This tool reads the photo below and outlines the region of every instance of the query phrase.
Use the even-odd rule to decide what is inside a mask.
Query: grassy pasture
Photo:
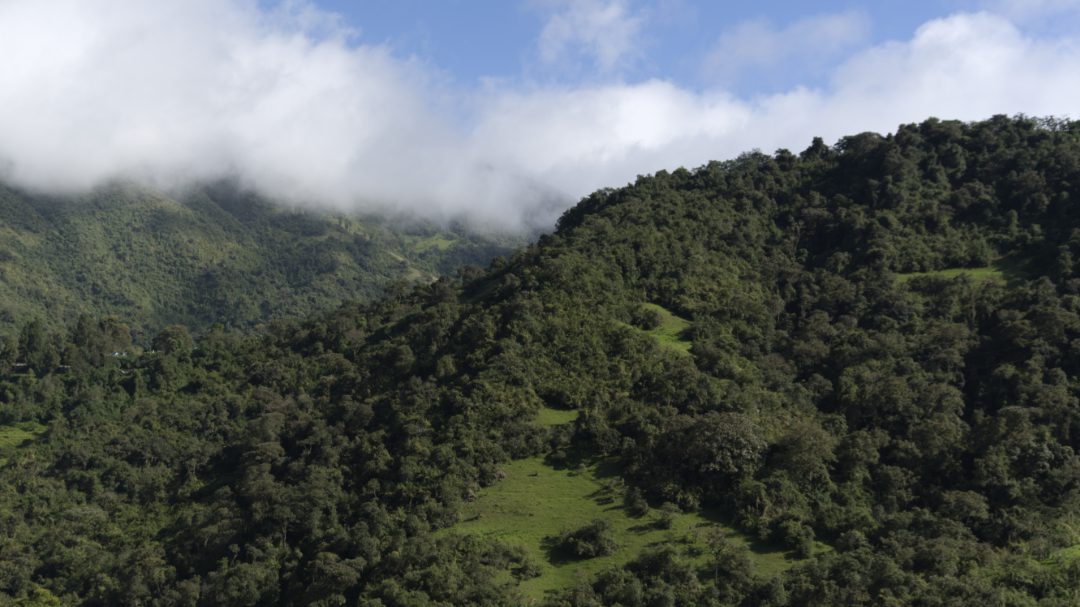
[[[976,282],[997,284],[1005,286],[1032,276],[1033,272],[1029,262],[1013,257],[1004,257],[987,266],[966,268],[953,268],[923,272],[899,273],[895,275],[896,281],[901,284],[924,277],[943,279],[952,279],[962,276],[966,276]]]
[[[643,307],[657,313],[660,319],[659,325],[654,329],[643,331],[656,339],[661,345],[683,353],[689,353],[692,342],[685,338],[685,333],[691,325],[690,321],[679,316],[659,305],[647,302]]]
[[[557,409],[545,406],[540,408],[534,423],[543,427],[551,427],[573,422],[578,418],[578,411],[574,409]]]
[[[746,549],[758,575],[768,577],[798,563],[781,550],[758,542],[726,524],[712,512],[676,513],[669,529],[663,529],[657,522],[659,511],[654,510],[642,517],[632,517],[623,504],[618,478],[605,462],[595,462],[577,469],[557,469],[538,457],[514,461],[504,467],[505,477],[493,486],[482,490],[478,498],[464,507],[461,521],[448,532],[475,534],[523,547],[540,566],[541,576],[522,582],[522,590],[530,600],[537,601],[547,593],[567,588],[601,571],[630,561],[644,550],[668,541],[678,545],[693,559],[704,565],[707,560],[707,532],[720,530],[732,544]],[[565,530],[582,526],[595,519],[604,519],[611,523],[619,547],[613,555],[581,560],[567,560],[551,549],[550,539]]]
[[[1003,284],[1007,282],[1005,274],[1001,269],[990,266],[971,268],[956,268],[925,272],[904,273],[896,274],[896,281],[902,284],[918,278],[928,277],[944,279],[950,279],[965,275],[977,282],[990,282]]]

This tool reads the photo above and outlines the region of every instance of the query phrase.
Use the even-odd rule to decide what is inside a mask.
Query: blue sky
[[[267,196],[292,204],[348,211],[413,213],[436,220],[465,219],[485,228],[549,227],[561,211],[597,188],[619,186],[659,169],[692,168],[751,150],[804,149],[816,135],[830,142],[861,131],[890,132],[903,123],[936,118],[978,121],[1000,113],[1080,118],[1080,0],[966,0],[850,2],[711,2],[687,0],[188,0],[168,3],[139,0],[3,0],[0,11],[0,179],[45,192],[79,192],[118,178],[169,188],[230,175]]]
[[[538,40],[545,25],[561,4],[534,1],[462,0],[319,0],[319,6],[342,15],[357,32],[357,41],[368,44],[386,44],[402,55],[413,55],[444,69],[464,82],[493,78],[520,78],[538,72],[541,77],[578,80],[604,74],[538,70]],[[627,79],[668,78],[687,86],[704,86],[709,84],[702,61],[725,32],[747,22],[764,22],[778,29],[800,20],[824,15],[852,13],[866,19],[866,42],[908,38],[917,26],[931,18],[944,15],[961,2],[863,2],[837,1],[695,2],[688,0],[672,0],[654,3],[636,2],[615,3],[624,7],[628,16],[640,15],[643,20],[634,44],[642,54],[618,72]],[[590,68],[588,57],[579,58]]]
[[[417,58],[443,71],[463,85],[482,83],[486,79],[565,84],[616,80],[629,81],[664,79],[698,91],[719,86],[743,95],[770,93],[797,85],[823,86],[829,70],[852,53],[888,42],[909,40],[921,24],[955,13],[986,10],[1008,15],[1033,36],[1060,33],[1080,25],[1069,2],[1038,0],[999,2],[972,0],[878,0],[873,2],[769,0],[750,2],[675,0],[608,2],[568,2],[531,0],[317,0],[320,7],[338,14],[356,31],[355,43],[385,45],[401,56]],[[587,46],[568,43],[555,63],[541,58],[541,38],[548,23],[574,6],[617,7],[623,20],[633,23],[632,44],[623,60],[612,66],[599,65]],[[758,62],[739,55],[726,69],[723,52],[740,43],[761,44],[746,51],[758,54]],[[828,40],[813,38],[828,33]]]

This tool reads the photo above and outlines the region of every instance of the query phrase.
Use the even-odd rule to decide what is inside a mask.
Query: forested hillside
[[[244,335],[217,327],[196,341],[177,326],[157,334],[151,352],[129,360],[108,355],[124,337],[109,320],[83,319],[63,333],[28,324],[7,340],[0,397],[7,436],[0,475],[0,591],[20,604],[149,605],[725,605],[760,606],[906,605],[1069,606],[1080,604],[1080,269],[1080,122],[999,118],[972,124],[934,120],[900,127],[894,135],[859,134],[830,146],[817,139],[804,152],[748,153],[734,160],[642,177],[628,187],[597,192],[563,215],[554,234],[492,266]]]
[[[482,265],[519,244],[512,238],[483,237],[420,224],[280,209],[226,182],[192,189],[180,197],[126,184],[111,185],[84,196],[51,197],[24,192],[0,184],[0,331],[35,318],[54,327],[69,325],[81,314],[118,316],[144,341],[168,324],[183,323],[198,332],[216,323],[243,328],[275,318],[292,318],[338,305],[344,300],[372,298],[396,281],[423,282],[467,264]]]

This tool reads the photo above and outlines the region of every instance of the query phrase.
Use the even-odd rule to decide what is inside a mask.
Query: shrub
[[[612,531],[610,522],[602,519],[596,519],[588,524],[575,530],[564,531],[559,537],[557,544],[558,548],[570,555],[580,558],[590,558],[613,554],[618,547]]]

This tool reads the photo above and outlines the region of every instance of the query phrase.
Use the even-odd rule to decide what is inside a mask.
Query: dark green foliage
[[[631,486],[626,488],[624,499],[624,505],[631,516],[637,517],[641,517],[649,513],[649,505],[640,488],[635,486]]]
[[[564,531],[560,536],[553,541],[555,551],[573,558],[590,558],[612,554],[618,547],[612,531],[610,522],[603,519],[597,519],[578,529]]]
[[[703,583],[693,565],[681,558],[672,550],[668,548],[647,553],[621,570],[613,570],[600,575],[592,584],[579,587],[567,593],[552,604],[562,606],[575,606],[625,605],[629,607],[697,605],[705,607],[722,605],[717,588]]]
[[[856,135],[830,147],[817,140],[803,153],[760,154],[641,178],[629,188],[596,192],[562,217],[558,230],[509,259],[430,284],[393,289],[372,304],[348,304],[302,321],[277,321],[248,336],[218,326],[190,343],[180,330],[168,329],[152,353],[112,356],[129,339],[120,320],[87,316],[64,330],[23,317],[3,339],[2,422],[41,422],[48,430],[14,450],[0,470],[0,591],[19,600],[59,598],[63,604],[520,605],[515,582],[537,571],[514,547],[452,533],[461,503],[500,479],[500,464],[512,457],[545,456],[556,466],[600,460],[617,472],[637,513],[668,502],[684,510],[706,508],[736,522],[764,542],[812,559],[775,576],[749,569],[745,556],[717,538],[707,554],[686,554],[676,540],[548,600],[560,605],[1076,605],[1080,599],[1077,521],[1080,516],[1080,277],[1073,261],[1080,252],[1080,127],[1077,123],[1000,117],[974,124],[932,120],[899,128],[895,136]],[[678,340],[689,340],[689,355],[641,328],[647,304],[682,319]],[[543,425],[533,422],[542,407],[580,411],[572,423]],[[316,250],[290,281],[331,263]],[[581,556],[604,545],[602,528],[581,538]],[[318,232],[317,224],[288,222],[301,235]],[[1003,279],[984,279],[992,263]]]
[[[669,502],[664,502],[659,510],[655,525],[662,529],[671,529],[673,525],[675,516],[679,511],[678,506]]]
[[[634,312],[631,321],[633,325],[645,330],[652,330],[658,328],[661,323],[661,316],[656,310],[648,308],[642,306],[634,308]]]
[[[155,337],[151,343],[151,347],[155,350],[169,356],[186,359],[191,357],[193,347],[193,343],[192,339],[185,326],[179,325],[171,325],[166,327]]]
[[[47,335],[44,323],[38,320],[34,320],[22,326],[19,334],[18,345],[18,351],[23,362],[29,370],[41,376],[58,367],[59,363],[59,352],[54,339]]]

